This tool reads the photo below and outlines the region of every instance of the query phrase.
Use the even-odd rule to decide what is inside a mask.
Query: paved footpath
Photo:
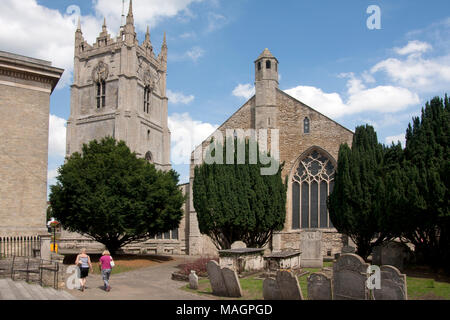
[[[107,292],[103,290],[103,283],[101,275],[90,273],[87,279],[86,288],[83,293],[77,289],[73,290],[65,290],[80,300],[207,300],[214,299],[211,297],[198,295],[179,289],[187,284],[187,282],[175,281],[171,279],[171,274],[179,269],[175,267],[186,259],[174,256],[174,260],[156,265],[131,271],[111,275],[110,281],[111,291]]]

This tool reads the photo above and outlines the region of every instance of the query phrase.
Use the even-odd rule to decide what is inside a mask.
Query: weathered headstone
[[[365,263],[363,259],[357,255],[349,253],[341,255],[337,261],[333,264],[333,300],[367,300],[369,296],[366,284],[367,276],[366,274],[369,264]]]
[[[207,268],[208,276],[210,281],[213,294],[219,296],[227,296],[228,292],[225,283],[220,266],[219,265],[216,261],[212,260],[207,263]]]
[[[231,249],[240,249],[247,248],[246,244],[244,242],[240,241],[236,241],[231,244]]]
[[[263,294],[264,300],[281,300],[281,293],[277,283],[276,279],[272,278],[266,278],[263,282]]]
[[[307,278],[308,284],[308,300],[332,300],[332,291],[331,278],[323,273],[313,273]]]
[[[221,270],[227,291],[227,296],[230,297],[237,297],[237,298],[242,296],[242,291],[238,277],[236,272],[233,270],[225,267]]]
[[[375,300],[407,300],[407,291],[406,274],[401,274],[398,269],[392,266],[387,265],[385,266],[381,266],[381,289],[374,289],[373,292]]]
[[[342,254],[349,253],[354,253],[356,252],[356,248],[351,246],[345,245],[344,247],[343,245],[342,251],[341,249]]]
[[[307,230],[301,232],[300,236],[301,240],[300,245],[300,251],[302,252],[301,259],[301,267],[319,268],[323,267],[322,246],[322,231],[318,230],[311,231]]]
[[[409,254],[409,250],[407,246],[398,242],[392,241],[385,244],[375,247],[372,252],[372,263],[379,266],[384,265],[390,265],[395,267],[399,269],[399,270],[403,270],[404,266],[404,261],[407,260]]]
[[[189,276],[189,284],[191,289],[198,289],[198,277],[195,272],[195,270],[191,270],[191,274]]]
[[[276,275],[276,280],[280,293],[282,300],[303,300],[301,289],[296,276],[292,273],[288,271],[278,271]]]

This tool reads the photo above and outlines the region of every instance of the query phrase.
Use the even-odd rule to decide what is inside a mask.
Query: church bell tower
[[[168,99],[166,94],[167,46],[165,34],[160,52],[156,57],[150,38],[150,31],[148,27],[143,43],[139,44],[134,24],[132,0],[130,1],[126,23],[121,27],[117,37],[112,38],[107,29],[105,20],[101,31],[94,44],[87,43],[83,37],[80,21],[75,34],[74,71],[71,89],[71,112],[67,124],[67,156],[80,151],[83,144],[95,139],[99,140],[106,136],[125,141],[128,147],[139,156],[155,164],[158,169],[170,170],[170,132],[168,128]]]

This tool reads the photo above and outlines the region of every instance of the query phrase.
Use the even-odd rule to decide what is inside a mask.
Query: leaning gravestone
[[[297,277],[292,273],[288,271],[278,271],[276,275],[276,280],[280,293],[282,300],[303,300],[303,298],[299,283]]]
[[[310,231],[306,230],[300,233],[301,242],[300,243],[300,251],[302,252],[301,259],[301,267],[319,268],[323,268],[322,245],[322,232],[319,230]]]
[[[189,284],[191,289],[198,289],[198,277],[195,272],[195,270],[191,270],[191,274],[189,276]]]
[[[323,273],[312,273],[308,278],[308,300],[332,300],[332,291],[331,278]]]
[[[342,254],[333,266],[333,300],[367,300],[369,296],[368,290],[366,284],[367,277],[366,273],[369,266],[362,258],[355,254]]]
[[[375,300],[407,300],[407,293],[406,274],[401,274],[398,269],[392,266],[387,265],[385,266],[381,266],[381,289],[374,289],[373,292]]]
[[[226,267],[221,270],[227,291],[227,296],[230,297],[234,297],[238,298],[242,296],[242,291],[238,277],[236,271],[233,270]]]
[[[374,247],[372,254],[372,263],[379,266],[384,265],[390,265],[395,267],[399,269],[399,270],[403,270],[404,266],[404,263],[407,259],[409,255],[409,249],[405,244],[393,241],[387,243],[379,246]]]
[[[277,283],[276,279],[272,278],[266,278],[263,282],[263,294],[264,300],[281,300],[281,293]]]
[[[219,265],[216,261],[212,260],[207,263],[207,268],[208,276],[210,281],[213,294],[219,296],[227,296],[228,294],[227,288],[223,277],[221,269]]]

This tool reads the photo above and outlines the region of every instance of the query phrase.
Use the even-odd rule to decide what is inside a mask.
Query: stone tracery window
[[[335,166],[330,158],[326,155],[318,150],[312,150],[308,155],[301,160],[292,179],[292,229],[309,228],[333,228],[332,222],[330,221],[326,202],[328,196],[333,189],[334,185],[335,170]]]
[[[151,90],[150,86],[146,86],[144,90],[144,111],[145,113],[149,113],[151,97]]]
[[[100,108],[105,107],[106,87],[106,85],[105,80],[101,80],[96,83],[97,91],[96,100],[97,98],[97,108]]]

